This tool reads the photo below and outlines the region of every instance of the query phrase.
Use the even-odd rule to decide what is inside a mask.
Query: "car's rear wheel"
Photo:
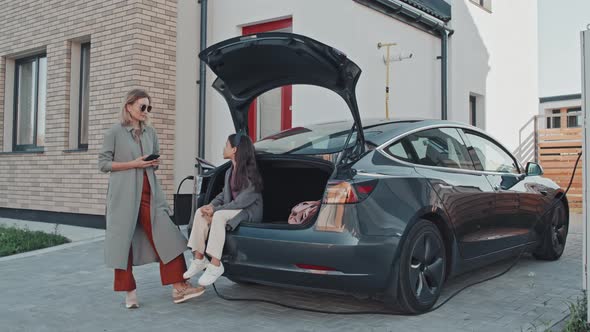
[[[561,200],[551,213],[549,221],[545,228],[544,232],[541,236],[540,244],[533,253],[534,257],[541,260],[556,260],[560,258],[563,253],[565,246],[568,232],[569,222],[567,216],[565,205]]]
[[[440,232],[436,226],[431,222],[426,220],[419,220],[411,228],[403,245],[399,262],[398,295],[397,302],[402,312],[415,313],[427,312],[435,304],[439,297],[446,274],[446,252],[444,242]]]

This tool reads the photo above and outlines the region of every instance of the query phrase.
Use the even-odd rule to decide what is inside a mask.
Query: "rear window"
[[[264,153],[279,154],[312,155],[337,153],[343,150],[347,138],[353,126],[351,121],[320,124],[304,127],[295,127],[264,138],[254,144],[256,151]],[[384,124],[371,126],[366,126],[364,130],[365,140],[369,141],[373,137],[381,134],[389,130],[398,125],[397,123],[388,123]],[[351,137],[348,147],[352,147],[355,143],[357,136],[356,130]]]

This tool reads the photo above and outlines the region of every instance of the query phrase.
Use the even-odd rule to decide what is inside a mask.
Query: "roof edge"
[[[560,95],[543,97],[539,98],[539,102],[541,103],[559,101],[565,101],[570,100],[581,99],[582,97],[581,93],[577,93],[579,94],[572,94]]]

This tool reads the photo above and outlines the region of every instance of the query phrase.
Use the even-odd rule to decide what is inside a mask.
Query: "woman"
[[[226,229],[234,229],[242,221],[259,222],[262,217],[262,179],[257,169],[253,144],[249,137],[240,133],[229,136],[223,151],[223,158],[231,160],[232,166],[226,171],[223,191],[209,204],[198,209],[193,220],[193,228],[188,245],[193,251],[194,259],[184,277],[188,279],[207,268],[197,282],[202,286],[207,286],[215,282],[224,273],[224,267],[220,261],[225,241],[225,235]],[[206,252],[211,258],[211,262],[204,256]],[[208,238],[208,243],[206,248],[205,243]]]
[[[159,144],[155,129],[149,125],[149,113],[152,109],[150,96],[143,90],[137,89],[129,92],[121,111],[121,121],[105,133],[102,151],[99,155],[99,169],[105,173],[110,173],[107,201],[105,252],[106,265],[115,269],[114,291],[126,291],[126,308],[139,308],[136,292],[136,286],[132,271],[132,266],[155,262],[159,262],[162,285],[173,285],[173,302],[180,303],[204,293],[204,287],[193,288],[183,277],[186,267],[183,253],[186,247],[186,239],[174,225],[169,217],[170,210],[163,192],[158,182],[154,171],[159,167],[160,158],[150,161],[143,160],[151,154],[159,154]]]

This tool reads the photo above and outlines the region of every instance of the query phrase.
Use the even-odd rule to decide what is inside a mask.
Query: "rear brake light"
[[[363,185],[359,185],[355,186],[356,189],[358,193],[363,195],[367,195],[371,193],[375,187],[373,184],[361,184]]]
[[[323,201],[324,204],[348,204],[357,203],[365,199],[373,191],[377,184],[377,180],[372,180],[370,181],[351,184],[350,182],[342,181],[330,181],[327,186]]]

